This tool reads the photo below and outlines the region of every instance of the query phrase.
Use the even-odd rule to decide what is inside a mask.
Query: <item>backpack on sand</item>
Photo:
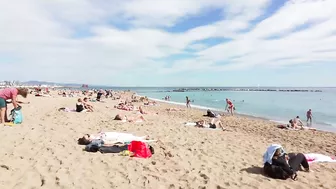
[[[11,115],[11,121],[15,124],[21,124],[23,120],[23,116],[22,113],[21,108],[20,106],[12,110],[11,111],[10,117]]]

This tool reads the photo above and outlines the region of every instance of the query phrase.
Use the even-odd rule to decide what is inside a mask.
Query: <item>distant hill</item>
[[[53,82],[41,81],[24,81],[26,82],[22,82],[22,84],[27,85],[56,85],[68,87],[80,87],[83,85],[81,84],[65,83],[57,83]]]

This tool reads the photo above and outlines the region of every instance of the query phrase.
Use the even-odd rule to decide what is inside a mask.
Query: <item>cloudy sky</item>
[[[94,84],[114,86],[254,86],[258,85],[265,86],[335,86],[336,78],[336,0],[169,0],[10,0],[0,0],[0,80],[37,80]]]

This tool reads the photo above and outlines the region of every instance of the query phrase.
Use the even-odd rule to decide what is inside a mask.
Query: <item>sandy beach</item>
[[[311,164],[312,173],[298,172],[298,181],[270,179],[262,174],[262,156],[268,146],[273,143],[281,144],[288,152],[319,153],[332,156],[336,156],[336,133],[316,131],[296,131],[284,130],[276,128],[276,124],[268,121],[238,116],[225,116],[220,119],[229,131],[203,129],[184,125],[185,122],[193,122],[203,119],[211,120],[202,116],[206,112],[196,109],[188,109],[169,104],[161,103],[157,106],[144,107],[146,111],[160,114],[156,115],[144,115],[146,121],[141,123],[123,123],[112,119],[118,113],[136,116],[136,112],[127,112],[113,108],[120,100],[104,99],[105,103],[97,102],[93,103],[96,112],[90,113],[59,112],[57,108],[66,107],[74,108],[77,98],[51,97],[38,97],[28,96],[29,104],[23,104],[24,124],[8,127],[0,127],[0,149],[0,189],[67,188],[99,189],[108,188],[143,188],[152,189],[205,188],[209,189],[234,188],[257,188],[261,189],[276,188],[282,189],[297,188],[322,188],[329,189],[336,188],[336,163],[315,163]],[[96,133],[100,131],[114,131],[131,133],[138,136],[148,135],[158,141],[152,144],[156,152],[150,159],[140,159],[120,156],[116,154],[91,153],[82,151],[83,147],[77,144],[77,139],[87,133]],[[186,111],[176,112],[166,112],[167,107],[182,108]],[[133,103],[139,105],[143,103]]]

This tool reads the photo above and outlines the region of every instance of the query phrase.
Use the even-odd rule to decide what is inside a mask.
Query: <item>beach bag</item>
[[[128,146],[128,150],[133,153],[133,157],[144,158],[150,158],[152,155],[151,151],[149,147],[146,143],[139,141],[132,141]]]
[[[21,107],[18,107],[18,108],[11,110],[11,114],[10,115],[12,119],[11,121],[15,124],[21,124],[23,120],[23,116],[22,114]]]

